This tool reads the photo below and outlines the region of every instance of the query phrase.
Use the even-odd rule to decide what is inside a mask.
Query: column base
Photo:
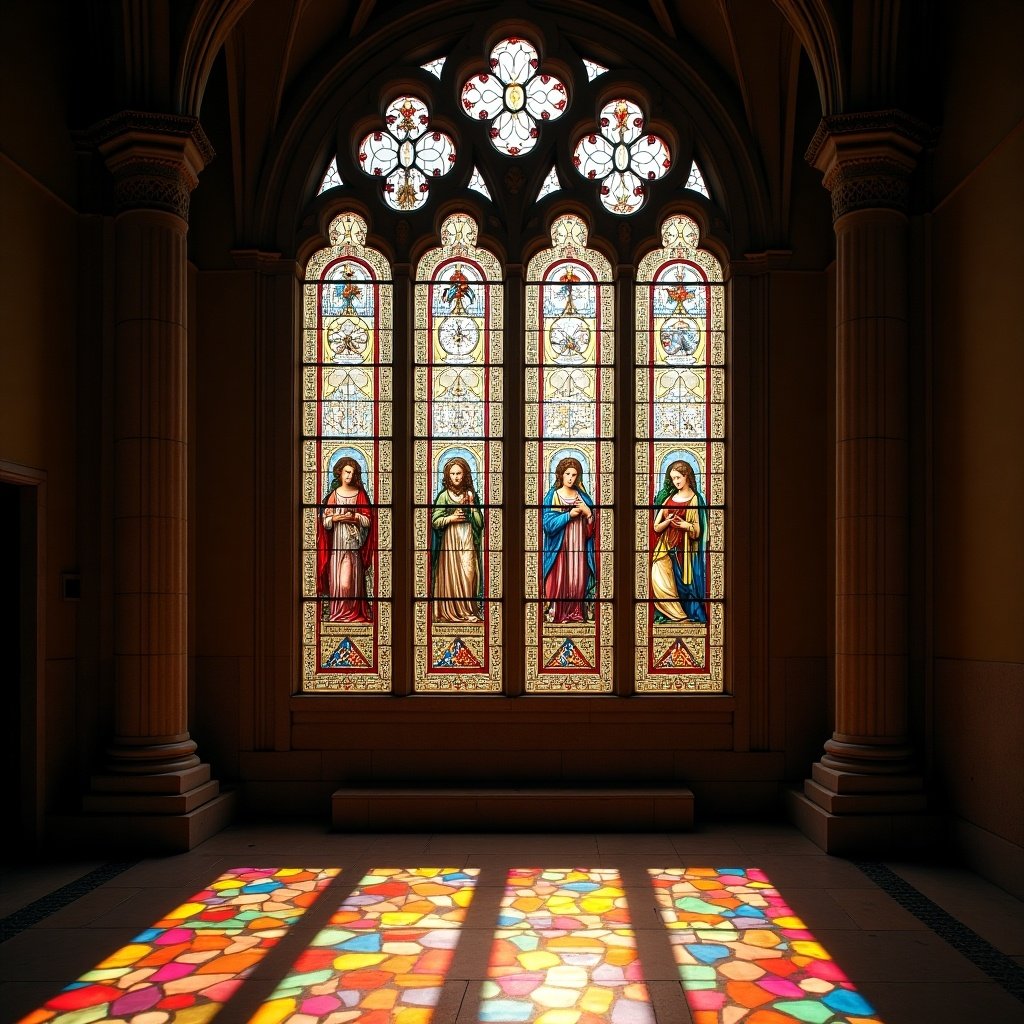
[[[802,792],[794,789],[787,794],[787,807],[791,820],[817,845],[830,854],[886,856],[901,852],[921,852],[933,849],[946,837],[947,824],[944,816],[927,812],[927,798],[921,777],[914,775],[865,775],[840,771],[818,762],[812,769],[813,778],[805,781]]]
[[[210,778],[211,770],[208,764],[156,775],[97,775],[92,778],[89,792],[83,799],[81,816],[51,816],[46,823],[51,841],[65,843],[71,838],[76,846],[95,852],[116,853],[119,857],[131,853],[176,853],[191,850],[229,824],[234,814],[236,800],[233,792],[221,792],[220,784]]]

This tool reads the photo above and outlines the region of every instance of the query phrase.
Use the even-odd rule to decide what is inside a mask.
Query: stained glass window
[[[422,69],[427,71],[440,80],[441,75],[446,58],[442,57],[421,65]]]
[[[491,194],[478,167],[474,167],[469,183],[470,188],[480,193],[488,199],[491,199]]]
[[[421,99],[403,95],[391,103],[386,112],[384,128],[370,133],[363,138],[358,150],[358,158],[363,171],[372,176],[384,178],[383,194],[386,201],[394,209],[404,211],[420,208],[427,199],[430,179],[446,174],[451,170],[456,158],[455,144],[447,134],[430,129],[429,109]]]
[[[609,70],[608,68],[594,61],[583,59],[583,61],[589,81],[592,81]]]
[[[492,146],[506,156],[523,156],[533,149],[539,136],[538,121],[554,120],[561,116],[567,104],[566,88],[560,80],[539,70],[539,53],[528,40],[513,37],[502,40],[490,51],[489,72],[474,75],[463,83],[461,98],[463,110],[469,117],[491,122],[489,133]]]
[[[501,691],[502,638],[501,582],[503,409],[502,403],[503,285],[501,268],[496,256],[477,246],[477,223],[466,214],[454,214],[443,221],[440,246],[428,252],[418,265],[415,304],[415,441],[414,525],[417,547],[414,570],[415,690],[428,692]]]
[[[328,247],[315,253],[307,265],[303,299],[302,373],[302,685],[304,690],[379,691],[391,688],[391,573],[392,291],[390,267],[379,252],[365,246],[366,223],[354,213],[344,213],[331,222]]]
[[[332,159],[328,165],[318,191],[318,195],[323,193],[329,189],[342,186],[343,182],[338,171],[336,159]]]
[[[526,686],[527,692],[610,691],[612,684],[612,632],[613,432],[614,305],[610,263],[602,254],[587,247],[587,229],[580,218],[569,214],[556,219],[551,230],[552,247],[537,254],[528,265],[526,289],[526,635],[527,655]]]
[[[552,167],[549,173],[542,184],[538,194],[538,200],[543,198],[553,192],[560,190],[562,187],[556,168]]]
[[[644,131],[645,117],[639,107],[629,99],[619,98],[608,103],[601,110],[598,130],[582,137],[575,146],[573,161],[580,174],[589,179],[598,181],[601,202],[611,212],[625,216],[637,212],[643,204],[648,190],[648,182],[663,177],[671,166],[670,152],[667,143],[654,133]]]
[[[696,191],[701,194],[706,198],[710,198],[710,194],[708,190],[702,173],[695,159],[691,165],[686,184],[686,188]]]
[[[691,218],[669,217],[662,229],[663,248],[648,254],[639,264],[636,289],[636,518],[641,528],[635,566],[636,688],[639,692],[690,690],[719,691],[723,690],[725,431],[725,306],[721,267],[713,255],[699,248],[699,230]]]

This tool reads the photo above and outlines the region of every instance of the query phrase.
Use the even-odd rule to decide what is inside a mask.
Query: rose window
[[[527,40],[509,37],[497,44],[490,54],[490,72],[476,75],[467,80],[462,87],[462,106],[468,116],[491,122],[489,134],[492,144],[499,152],[513,157],[525,155],[533,149],[539,136],[538,121],[555,120],[565,111],[567,96],[564,84],[553,76],[539,72],[539,58],[537,50]]]
[[[456,157],[455,145],[449,135],[429,129],[429,113],[425,103],[413,97],[404,96],[397,99],[388,107],[385,118],[386,128],[370,133],[359,143],[358,158],[364,173],[385,178],[384,195],[388,204],[397,210],[407,211],[419,208],[427,199],[430,179],[448,173],[453,167]]]
[[[624,215],[635,213],[643,205],[649,182],[663,177],[671,166],[671,158],[667,144],[661,137],[644,131],[645,117],[637,105],[626,99],[618,99],[609,103],[601,110],[599,131],[585,136],[576,144],[573,157],[574,165],[585,178],[600,181],[600,198],[605,207],[613,213]]]

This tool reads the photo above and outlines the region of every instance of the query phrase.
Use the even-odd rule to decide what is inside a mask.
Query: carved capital
[[[116,210],[149,209],[170,212],[187,221],[190,196],[198,181],[198,175],[214,156],[213,149],[198,120],[193,117],[132,111],[124,111],[93,126],[85,138],[99,150],[114,178]]]
[[[853,210],[882,208],[906,211],[908,204],[910,178],[916,166],[918,154],[929,138],[929,131],[923,123],[898,109],[878,112],[833,115],[822,119],[806,155],[808,161],[823,173],[823,183],[831,194],[834,221]]]

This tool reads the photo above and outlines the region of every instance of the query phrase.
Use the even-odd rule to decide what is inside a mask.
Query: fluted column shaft
[[[108,752],[110,771],[140,775],[179,771],[200,764],[187,727],[187,411],[186,237],[189,196],[211,151],[195,119],[125,112],[99,126],[98,146],[114,176],[117,206],[114,374],[114,653],[116,700],[114,740]]]
[[[810,154],[832,195],[836,237],[836,510],[835,729],[820,763],[834,770],[868,774],[906,772],[912,754],[908,742],[908,406],[908,221],[906,211],[909,180],[920,145],[912,122],[897,111],[865,115],[844,115],[823,121]]]

